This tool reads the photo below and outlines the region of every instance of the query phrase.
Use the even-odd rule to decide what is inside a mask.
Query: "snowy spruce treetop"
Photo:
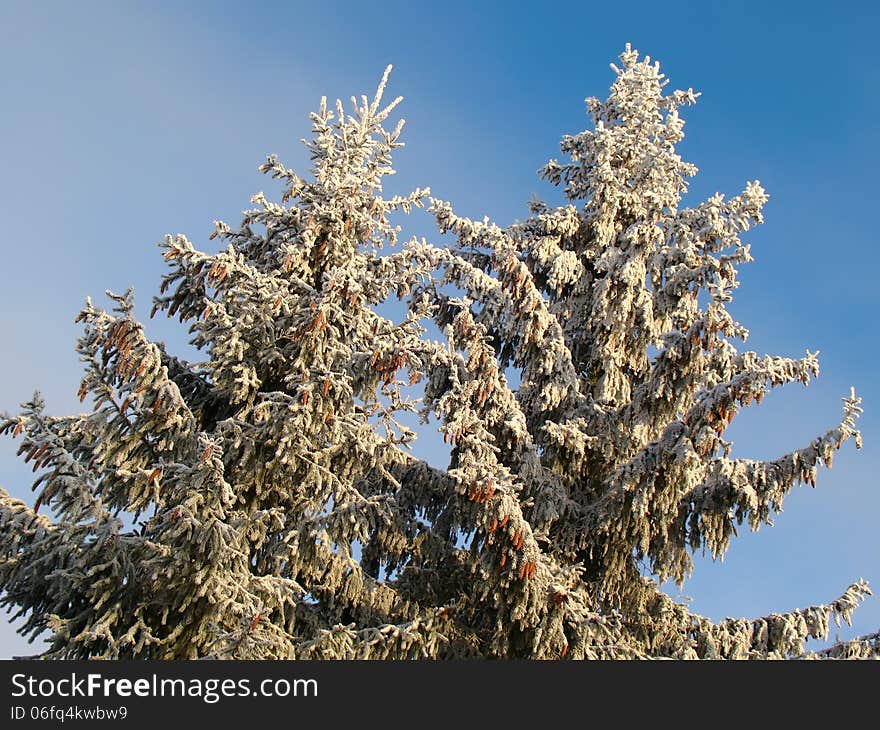
[[[692,90],[668,93],[658,64],[626,47],[607,100],[587,99],[591,128],[561,141],[565,162],[549,161],[541,174],[564,191],[568,204],[558,209],[533,201],[529,219],[506,228],[457,216],[452,206],[420,189],[405,197],[382,196],[403,125],[384,126],[398,101],[382,106],[387,70],[375,96],[312,114],[311,174],[302,178],[272,156],[260,169],[282,183],[280,203],[257,194],[237,229],[217,221],[218,254],[203,253],[181,234],[161,243],[169,268],[153,310],[184,322],[206,361],[190,365],[148,338],[133,313],[133,294],[113,295],[111,312],[86,303],[78,351],[86,366],[80,394],[89,412],[65,418],[46,415],[39,395],[0,424],[38,474],[33,507],[0,491],[0,589],[29,637],[48,632],[47,658],[699,658],[878,657],[878,634],[809,653],[805,640],[824,637],[871,592],[861,580],[829,603],[752,619],[709,621],[659,591],[660,582],[688,578],[695,549],[722,556],[739,524],[766,525],[794,485],[810,483],[848,439],[860,447],[858,397],[844,397],[842,421],[806,446],[770,462],[733,458],[724,431],[741,409],[758,404],[768,389],[818,375],[816,356],[790,359],[741,350],[748,333],[727,311],[739,264],[752,260],[742,235],[761,222],[767,196],[757,181],[732,198],[716,195],[694,208],[679,207],[695,168],[675,153],[685,125],[679,112],[698,98]],[[389,216],[426,205],[455,243],[449,248],[414,239],[402,244]],[[438,469],[411,455],[407,413],[416,413],[452,447],[448,469]],[[382,315],[389,297],[406,303],[399,321]],[[425,335],[430,321],[444,334],[440,342]]]

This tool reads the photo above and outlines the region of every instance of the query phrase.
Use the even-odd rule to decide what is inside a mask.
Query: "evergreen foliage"
[[[752,260],[742,236],[761,221],[767,196],[757,181],[732,198],[716,195],[696,207],[680,206],[696,168],[676,153],[685,126],[679,111],[698,99],[692,90],[668,93],[659,66],[627,46],[607,100],[587,99],[591,129],[561,140],[565,162],[549,161],[541,175],[563,189],[568,204],[555,208],[533,200],[528,219],[507,227],[466,219],[422,188],[405,197],[382,197],[403,125],[384,127],[398,100],[382,106],[387,70],[375,96],[312,114],[311,175],[303,179],[272,156],[260,169],[282,183],[280,203],[258,194],[237,229],[217,221],[218,253],[203,253],[184,236],[168,236],[161,245],[169,267],[153,309],[184,322],[206,361],[188,364],[146,337],[130,292],[115,296],[109,313],[86,301],[78,349],[86,370],[79,395],[92,409],[73,417],[49,417],[39,396],[0,423],[38,474],[33,508],[0,489],[0,581],[5,605],[17,607],[24,635],[49,634],[46,658],[701,658],[878,657],[877,634],[808,653],[805,640],[827,636],[831,622],[845,620],[870,591],[860,580],[829,604],[751,619],[712,622],[666,596],[659,583],[687,579],[697,549],[721,557],[743,522],[754,530],[768,523],[795,485],[814,482],[848,439],[860,446],[856,393],[845,397],[841,422],[803,448],[767,462],[732,457],[725,430],[740,410],[759,402],[769,389],[818,375],[818,359],[763,356],[740,348],[749,333],[727,311],[740,265]],[[413,238],[403,244],[390,217],[425,205],[456,243],[446,248]],[[438,469],[411,455],[410,412],[441,431],[452,452],[448,469]],[[393,298],[406,304],[397,321],[381,305]],[[426,336],[431,321],[443,333],[440,342]]]

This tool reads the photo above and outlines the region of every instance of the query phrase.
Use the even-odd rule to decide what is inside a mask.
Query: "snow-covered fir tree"
[[[878,633],[810,653],[805,641],[824,637],[870,593],[861,580],[829,603],[758,618],[712,622],[665,595],[659,584],[688,578],[694,550],[722,556],[741,522],[756,530],[769,521],[793,486],[810,483],[849,439],[860,447],[858,397],[844,397],[842,421],[806,446],[770,462],[731,457],[725,430],[741,409],[759,404],[768,389],[817,376],[818,360],[760,355],[740,348],[749,333],[727,312],[739,265],[752,259],[742,235],[761,222],[766,193],[756,181],[732,198],[716,195],[694,208],[679,205],[696,170],[675,152],[684,132],[680,109],[697,101],[693,90],[668,92],[658,65],[627,46],[607,100],[587,99],[590,129],[561,141],[565,162],[549,161],[542,176],[563,189],[568,205],[556,208],[533,201],[528,219],[505,228],[461,217],[425,188],[404,197],[382,195],[403,125],[385,126],[399,99],[383,107],[387,71],[375,96],[313,113],[310,174],[303,178],[271,156],[260,169],[281,182],[279,203],[258,194],[238,227],[215,223],[220,252],[205,254],[180,234],[161,243],[169,268],[153,310],[186,323],[204,362],[189,364],[146,337],[130,292],[112,296],[111,312],[86,303],[78,351],[86,366],[80,394],[89,412],[71,417],[48,416],[38,396],[0,424],[38,474],[33,506],[0,491],[0,588],[28,637],[48,633],[46,658],[701,658],[878,657]],[[414,238],[403,244],[389,217],[426,205],[455,244],[443,247]],[[452,452],[447,469],[436,468],[412,455],[408,412],[441,431]],[[406,303],[399,318],[388,317],[388,299]],[[439,341],[426,335],[431,322],[443,333]]]

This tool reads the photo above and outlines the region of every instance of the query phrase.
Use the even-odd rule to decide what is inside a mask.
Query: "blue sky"
[[[605,96],[614,75],[608,67],[627,43],[659,60],[673,87],[703,91],[699,104],[688,111],[682,155],[701,169],[687,202],[695,203],[717,191],[733,195],[758,178],[771,195],[766,224],[748,235],[756,261],[743,269],[732,311],[753,333],[748,346],[762,353],[800,356],[806,349],[821,350],[822,375],[811,387],[789,386],[738,418],[730,431],[739,455],[768,459],[805,444],[836,423],[850,384],[864,397],[864,450],[846,446],[830,472],[821,472],[817,489],[797,488],[773,527],[736,539],[723,564],[699,558],[694,575],[682,591],[695,611],[714,618],[761,615],[830,600],[861,576],[880,590],[878,399],[876,185],[880,67],[873,49],[879,12],[870,3],[553,3],[179,3],[157,2],[4,3],[0,11],[0,94],[0,218],[3,222],[0,327],[0,410],[13,411],[39,387],[54,414],[76,413],[80,368],[73,346],[79,331],[73,320],[85,296],[133,286],[144,320],[164,268],[156,243],[166,233],[182,232],[204,247],[215,218],[235,224],[254,192],[278,193],[255,168],[272,151],[303,174],[308,164],[299,140],[309,134],[308,115],[323,93],[332,98],[371,92],[387,63],[395,64],[388,93],[404,95],[405,148],[397,153],[393,193],[430,184],[434,195],[452,201],[459,213],[509,223],[524,216],[532,193],[559,203],[556,193],[534,171],[557,153],[559,137],[585,127],[584,96]],[[15,459],[12,441],[0,440],[0,487],[32,501],[30,471]],[[880,629],[880,594],[864,605],[841,638]],[[171,323],[152,321],[147,332],[185,353],[185,334]],[[0,617],[0,656],[33,652]],[[404,234],[433,236],[430,219],[415,215]]]

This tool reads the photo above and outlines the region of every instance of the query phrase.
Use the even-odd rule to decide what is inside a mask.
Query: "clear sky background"
[[[386,64],[395,64],[388,93],[404,95],[405,148],[397,152],[393,193],[427,185],[467,216],[489,216],[502,225],[523,217],[532,193],[558,204],[559,195],[534,172],[558,151],[559,137],[585,128],[584,96],[607,96],[613,62],[627,43],[659,60],[673,87],[703,91],[698,106],[686,110],[686,137],[679,151],[701,169],[687,202],[694,205],[712,193],[737,194],[748,180],[759,179],[770,194],[765,225],[746,235],[756,261],[743,269],[732,312],[753,334],[747,346],[761,353],[801,356],[805,349],[821,350],[822,376],[809,387],[789,385],[738,417],[730,431],[738,455],[770,459],[808,442],[836,424],[851,384],[864,399],[863,451],[847,443],[831,471],[820,472],[817,490],[798,486],[774,525],[736,539],[722,564],[698,556],[694,576],[675,597],[690,597],[692,610],[715,619],[758,616],[831,600],[861,576],[878,591],[839,632],[842,639],[880,629],[878,330],[876,177],[878,166],[878,10],[870,2],[675,3],[671,2],[585,3],[256,2],[0,2],[0,223],[0,410],[14,411],[39,388],[53,414],[77,413],[80,364],[73,348],[80,329],[72,322],[86,295],[105,305],[104,291],[134,286],[141,318],[146,319],[164,267],[157,243],[165,233],[183,233],[203,248],[217,218],[234,225],[256,191],[278,198],[278,187],[255,169],[272,152],[302,174],[309,168],[300,140],[310,134],[308,115],[324,93],[331,99],[372,92]],[[31,471],[15,458],[14,441],[1,439],[0,486],[32,503]],[[0,613],[0,657],[34,653],[39,645],[26,645]],[[151,321],[147,333],[186,355],[186,333],[171,322]],[[435,237],[430,219],[421,213],[402,234]],[[421,453],[437,462],[443,455],[429,436]]]

